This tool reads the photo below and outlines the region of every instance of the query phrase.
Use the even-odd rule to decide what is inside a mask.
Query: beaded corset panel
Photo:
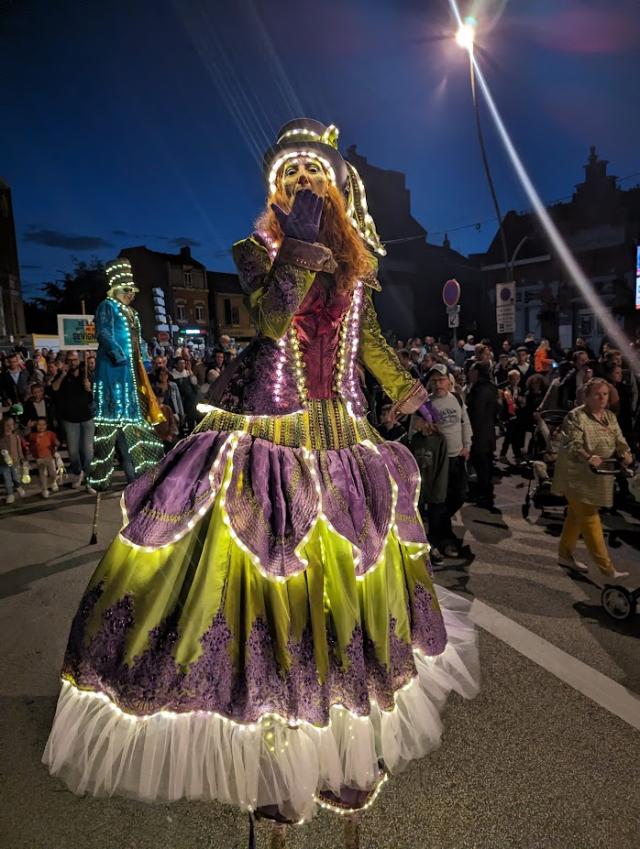
[[[304,367],[307,398],[312,399],[329,399],[337,397],[335,373],[341,346],[341,328],[351,301],[350,295],[337,292],[331,276],[319,273],[299,308],[293,317],[292,322]]]
[[[352,294],[337,294],[331,276],[319,274],[293,316],[288,332],[278,340],[257,336],[241,361],[233,364],[234,376],[226,375],[226,388],[223,396],[212,399],[216,406],[235,413],[253,415],[288,415],[305,410],[308,401],[339,400],[348,406],[352,415],[364,415],[366,406],[356,369],[363,298],[362,293],[363,286],[360,282]]]

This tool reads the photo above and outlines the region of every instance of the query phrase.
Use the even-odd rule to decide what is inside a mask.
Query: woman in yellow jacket
[[[585,386],[585,403],[571,411],[565,419],[563,427],[566,440],[558,455],[552,490],[556,494],[565,496],[568,502],[568,509],[559,543],[559,564],[585,572],[589,568],[573,558],[578,538],[582,536],[591,556],[602,573],[611,578],[620,578],[629,574],[615,570],[606,546],[598,509],[602,507],[611,507],[613,500],[613,476],[594,474],[594,470],[601,466],[604,460],[618,456],[624,465],[632,463],[632,456],[614,413],[607,409],[609,401],[609,384],[603,379],[593,378]]]

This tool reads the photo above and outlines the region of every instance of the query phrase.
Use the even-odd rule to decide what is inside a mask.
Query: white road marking
[[[501,613],[478,599],[473,599],[470,610],[470,616],[474,623],[502,641],[611,713],[617,716],[637,730],[640,730],[640,700],[626,688]]]

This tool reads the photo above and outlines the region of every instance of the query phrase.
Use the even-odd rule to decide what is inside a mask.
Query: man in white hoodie
[[[428,374],[428,383],[431,391],[430,400],[440,414],[439,429],[446,439],[449,459],[447,495],[444,503],[435,505],[430,509],[429,522],[429,541],[446,557],[457,557],[460,553],[461,542],[454,536],[451,520],[464,502],[468,489],[466,462],[469,456],[472,436],[472,429],[464,402],[461,398],[451,392],[452,381],[446,366],[442,364],[435,364]]]

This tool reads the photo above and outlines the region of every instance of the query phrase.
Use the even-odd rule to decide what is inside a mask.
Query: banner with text
[[[86,350],[94,350],[98,347],[95,324],[93,315],[80,315],[58,314],[57,318],[58,326],[59,349]]]

